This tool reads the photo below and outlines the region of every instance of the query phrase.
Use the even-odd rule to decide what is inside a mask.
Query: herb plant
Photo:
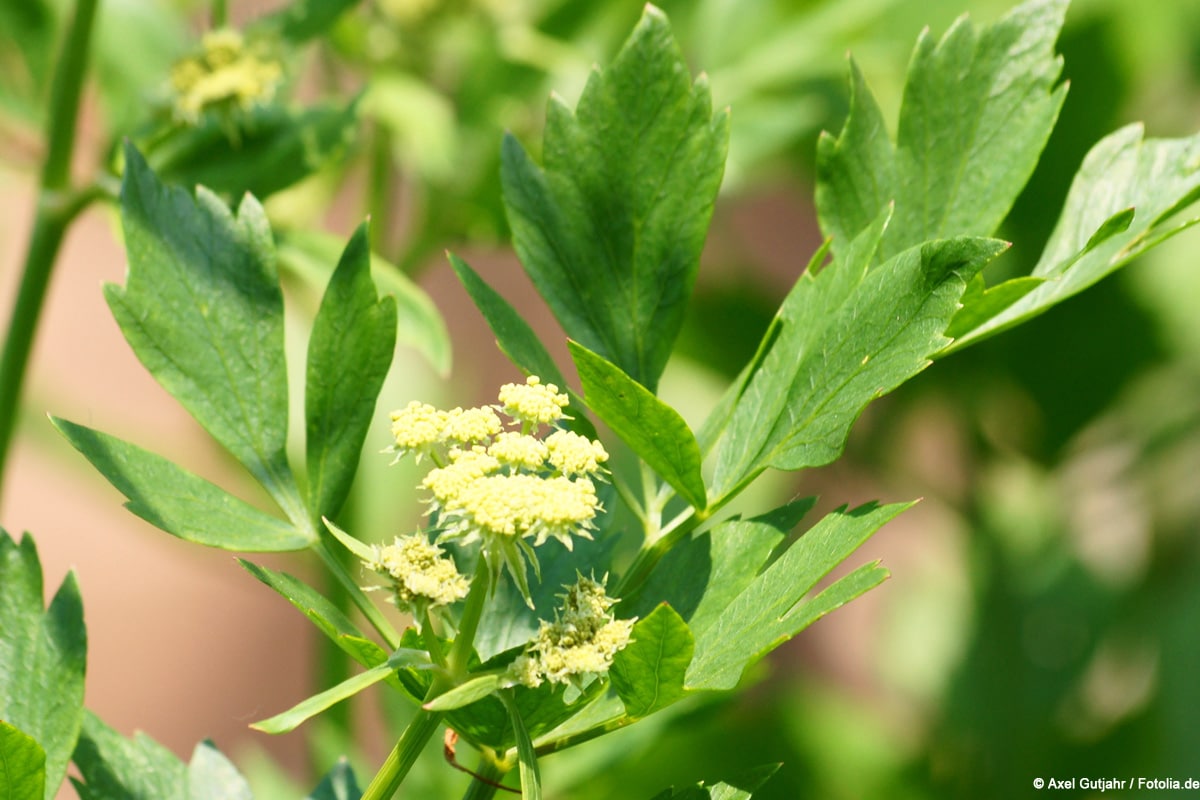
[[[691,76],[664,15],[650,6],[612,63],[592,74],[575,108],[551,97],[539,161],[512,135],[501,143],[503,202],[520,262],[567,335],[575,375],[563,369],[506,300],[463,260],[450,254],[452,267],[523,378],[498,388],[495,405],[442,410],[419,400],[391,412],[391,442],[365,441],[398,334],[398,303],[375,288],[367,225],[355,231],[330,276],[309,340],[304,373],[304,455],[299,469],[287,455],[288,381],[276,243],[260,202],[246,193],[231,211],[220,193],[171,185],[134,141],[125,143],[119,204],[130,269],[124,285],[104,287],[113,315],[142,364],[262,486],[276,507],[262,509],[143,447],[60,417],[52,423],[125,497],[131,512],[180,539],[243,553],[314,552],[368,627],[365,631],[336,600],[287,573],[243,559],[247,572],[291,603],[363,670],[253,727],[282,734],[375,683],[384,683],[416,707],[411,723],[363,791],[345,763],[334,767],[311,798],[392,798],[428,740],[440,733],[479,752],[467,797],[491,797],[514,770],[524,797],[541,797],[541,759],[630,725],[695,694],[736,689],[749,666],[820,618],[879,584],[888,573],[874,562],[821,582],[909,502],[841,507],[813,521],[814,497],[734,514],[729,505],[766,470],[803,470],[834,462],[863,409],[937,360],[1043,312],[1196,221],[1180,217],[1200,191],[1198,139],[1148,140],[1132,125],[1097,143],[1078,172],[1056,228],[1031,274],[987,285],[982,270],[1009,247],[994,236],[1033,171],[1067,94],[1055,48],[1066,0],[1031,0],[990,26],[960,20],[939,40],[923,33],[910,61],[895,141],[858,69],[850,63],[851,109],[842,131],[818,142],[816,204],[826,243],[808,260],[753,357],[696,432],[656,392],[680,331],[725,164],[730,114],[713,110],[706,78]],[[210,744],[200,744],[188,766],[146,738],[124,739],[82,708],[85,633],[78,588],[70,576],[44,611],[36,550],[3,534],[0,540],[0,752],[9,798],[52,797],[73,759],[80,797],[250,797],[247,783]],[[340,520],[365,446],[365,470],[408,458],[428,468],[413,492],[427,504],[420,526],[402,533],[343,529]],[[774,768],[754,773],[659,796],[749,797]],[[203,85],[200,60],[181,69],[176,83],[192,91]],[[409,614],[413,624],[398,631],[378,605],[388,600]],[[247,74],[261,82],[275,74],[248,54]],[[197,115],[204,101],[189,94],[179,113]],[[207,57],[235,40],[205,41]]]

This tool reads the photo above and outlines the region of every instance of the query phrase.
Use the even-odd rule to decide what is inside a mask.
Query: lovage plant
[[[993,236],[1037,163],[1066,94],[1054,49],[1066,0],[1032,0],[986,28],[961,19],[940,41],[923,34],[911,58],[895,141],[863,79],[851,64],[852,109],[840,134],[819,141],[816,200],[826,242],[804,267],[750,361],[696,432],[656,392],[682,324],[725,162],[729,114],[713,111],[705,77],[691,77],[662,13],[650,6],[611,65],[592,74],[575,109],[552,97],[539,164],[514,137],[503,141],[502,187],[516,254],[567,335],[576,379],[569,379],[525,321],[465,261],[450,255],[451,265],[523,378],[498,388],[495,404],[443,410],[418,400],[391,412],[391,442],[365,441],[397,336],[397,307],[373,285],[366,226],[355,232],[331,276],[312,330],[304,373],[305,463],[295,469],[287,454],[288,391],[281,292],[271,231],[259,201],[247,194],[234,211],[202,186],[194,194],[163,183],[132,144],[126,146],[120,209],[130,265],[126,284],[104,289],[121,330],[146,368],[262,485],[278,508],[263,510],[136,444],[60,418],[55,426],[127,498],[130,511],[178,538],[240,552],[314,551],[371,629],[365,632],[338,604],[291,575],[243,560],[249,573],[289,601],[364,670],[254,727],[283,733],[373,684],[382,682],[414,704],[413,719],[361,797],[393,797],[424,746],[440,729],[480,753],[467,797],[490,797],[514,769],[525,797],[541,797],[541,760],[644,719],[694,694],[737,688],[747,667],[818,619],[886,579],[880,564],[867,563],[824,585],[820,581],[908,503],[837,508],[791,536],[815,505],[813,497],[733,516],[728,505],[767,470],[805,470],[837,460],[862,409],[945,355],[1042,312],[1195,221],[1178,216],[1200,192],[1200,140],[1145,141],[1135,125],[1097,143],[1077,175],[1056,229],[1031,275],[987,286],[981,271],[1009,247]],[[224,786],[225,797],[249,796],[244,781],[208,746],[186,767],[141,740],[127,743],[90,715],[75,725],[44,726],[28,686],[17,686],[4,752],[53,754],[41,771],[49,794],[73,751],[86,798],[150,796],[136,763],[152,763],[156,786]],[[365,444],[368,470],[386,467],[380,447],[427,468],[414,491],[426,504],[421,522],[408,532],[345,530],[338,524]],[[748,797],[771,772],[768,768],[728,784],[692,787],[703,796]],[[339,766],[313,797],[360,796],[352,775]],[[37,556],[6,539],[4,563],[33,582]],[[82,635],[71,583],[49,617]],[[413,622],[398,632],[377,602],[395,603]],[[26,600],[2,611],[25,621],[42,614]],[[73,670],[72,650],[63,647],[54,669]]]

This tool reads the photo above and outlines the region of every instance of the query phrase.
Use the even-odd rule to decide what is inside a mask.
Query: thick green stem
[[[70,169],[80,98],[86,70],[91,37],[98,0],[79,0],[62,45],[51,87],[51,101],[47,132],[47,155],[43,166],[36,214],[24,265],[21,283],[12,311],[0,361],[0,485],[2,489],[7,456],[16,424],[24,375],[53,267],[69,223],[96,194],[89,192],[72,194],[69,190]]]
[[[442,719],[442,713],[422,710],[418,711],[379,770],[374,777],[362,796],[361,800],[389,800],[396,792],[428,741],[436,731]]]
[[[213,0],[211,14],[212,28],[217,29],[225,27],[228,23],[228,17],[227,0]]]

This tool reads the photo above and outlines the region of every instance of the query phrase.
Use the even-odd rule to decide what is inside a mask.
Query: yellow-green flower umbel
[[[479,540],[493,579],[506,567],[525,598],[531,602],[525,567],[530,562],[537,574],[540,568],[533,549],[553,537],[570,550],[575,535],[590,539],[596,514],[602,510],[592,478],[601,474],[608,455],[602,445],[570,431],[555,429],[544,439],[538,438],[539,427],[563,421],[568,398],[554,384],[543,385],[537,376],[530,376],[524,384],[507,384],[500,389],[497,406],[442,411],[417,401],[391,414],[394,450],[398,459],[411,452],[419,460],[427,455],[436,465],[421,483],[431,493],[430,513],[436,515],[441,540],[457,539],[466,544]]]
[[[430,542],[420,533],[395,538],[392,545],[374,545],[374,558],[366,563],[367,567],[389,578],[396,605],[419,614],[430,607],[448,605],[462,599],[468,594],[469,580],[460,574],[453,560],[438,546]]]
[[[284,76],[281,61],[269,52],[265,44],[260,42],[248,43],[240,32],[230,29],[218,29],[203,35],[201,52],[177,62],[172,68],[170,79],[176,115],[184,121],[194,123],[209,109],[244,110],[271,101]]]
[[[554,622],[542,621],[537,636],[509,667],[508,680],[534,689],[544,681],[572,685],[580,691],[594,678],[607,674],[616,653],[628,645],[635,619],[617,620],[610,610],[617,601],[606,594],[603,583],[579,575],[576,584],[566,587],[561,608],[556,610]]]

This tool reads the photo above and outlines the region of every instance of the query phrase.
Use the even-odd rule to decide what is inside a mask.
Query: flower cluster
[[[563,419],[568,397],[553,384],[543,384],[537,376],[530,376],[524,384],[506,384],[499,390],[498,405],[446,411],[415,401],[391,414],[396,459],[411,453],[418,460],[428,457],[436,465],[421,483],[430,493],[430,512],[436,514],[441,540],[481,541],[493,577],[505,566],[528,601],[530,595],[524,570],[527,559],[538,571],[538,563],[532,549],[553,537],[570,550],[575,535],[588,538],[601,508],[593,478],[601,476],[608,455],[602,445],[576,433],[552,427]],[[552,426],[545,439],[538,436],[544,426]]]
[[[466,597],[469,586],[469,580],[460,574],[453,560],[444,554],[441,548],[431,543],[420,533],[396,538],[392,545],[374,545],[374,557],[365,563],[367,567],[389,578],[396,605],[419,613],[424,608],[451,604]]]
[[[170,79],[174,95],[175,114],[183,120],[194,123],[209,108],[246,109],[270,101],[284,77],[280,60],[265,51],[262,44],[249,46],[240,32],[230,29],[220,29],[206,33],[202,40],[202,53],[178,61],[172,68]]]
[[[628,645],[635,620],[617,620],[610,609],[617,601],[606,594],[603,583],[579,575],[576,584],[566,587],[561,609],[556,610],[555,622],[542,621],[537,636],[509,667],[508,677],[512,681],[534,689],[545,681],[572,685],[581,690],[593,678],[607,673],[616,653]]]

